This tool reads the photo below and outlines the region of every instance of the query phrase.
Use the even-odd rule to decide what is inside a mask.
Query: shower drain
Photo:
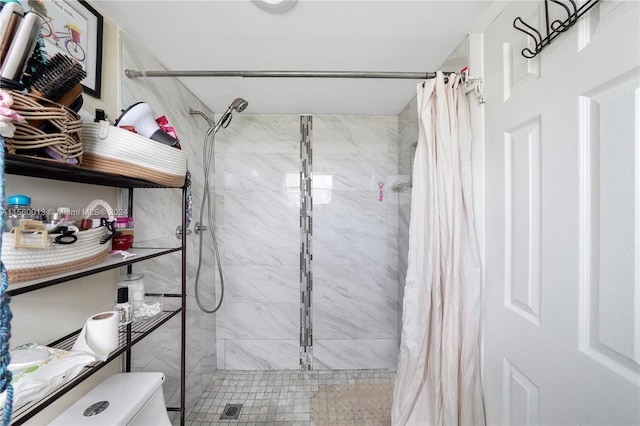
[[[226,404],[220,419],[238,419],[242,408],[243,404]]]

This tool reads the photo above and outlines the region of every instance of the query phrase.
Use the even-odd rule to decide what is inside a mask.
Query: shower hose
[[[200,309],[204,312],[210,314],[217,312],[221,307],[224,295],[224,280],[215,230],[215,225],[214,221],[215,215],[215,199],[214,204],[213,213],[211,206],[209,176],[211,170],[215,174],[215,136],[216,132],[211,127],[204,137],[203,149],[204,173],[204,185],[199,217],[199,224],[203,223],[204,212],[206,207],[208,222],[208,229],[212,238],[217,268],[220,279],[220,296],[213,310],[205,307],[200,298],[199,290],[200,276],[202,261],[203,239],[204,230],[199,231],[199,251],[195,282],[195,299]],[[215,294],[215,275],[213,280],[214,296]]]

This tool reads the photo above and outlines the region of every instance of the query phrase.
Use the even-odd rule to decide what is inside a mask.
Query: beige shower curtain
[[[446,77],[439,71],[436,77],[418,85],[419,138],[414,160],[408,267],[404,293],[401,344],[392,411],[392,425],[484,425],[485,421],[480,376],[481,271],[473,220],[471,169],[471,136],[468,104],[460,77],[456,75]]]

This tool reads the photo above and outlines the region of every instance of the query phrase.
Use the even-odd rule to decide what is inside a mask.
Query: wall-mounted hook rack
[[[533,49],[529,48],[524,48],[521,52],[524,57],[530,59],[537,55],[558,36],[562,33],[566,31],[577,22],[577,20],[581,17],[601,0],[588,0],[579,7],[574,0],[565,1],[555,0],[545,0],[545,25],[546,35],[544,38],[540,31],[523,21],[521,17],[515,18],[513,25],[517,30],[521,31],[533,39],[535,45]],[[549,12],[549,2],[563,8],[568,17],[563,21],[559,19],[550,21]]]

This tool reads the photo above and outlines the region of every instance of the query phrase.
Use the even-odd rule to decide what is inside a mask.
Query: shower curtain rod
[[[232,77],[255,78],[357,78],[384,79],[413,79],[417,80],[432,79],[436,77],[437,72],[383,72],[361,71],[203,71],[169,71],[165,70],[159,71],[143,71],[126,69],[125,74],[128,78],[133,79],[140,77]],[[460,73],[466,92],[475,90],[480,104],[485,102],[484,96],[483,77],[472,77],[468,75],[465,67]],[[443,71],[444,75],[458,74],[456,72],[448,71]]]
[[[437,77],[435,72],[382,72],[360,71],[142,71],[126,69],[125,74],[128,78],[147,77],[234,77],[257,78],[281,78],[285,77],[298,78],[369,78],[392,79],[429,79]],[[455,72],[443,72],[446,76]]]

